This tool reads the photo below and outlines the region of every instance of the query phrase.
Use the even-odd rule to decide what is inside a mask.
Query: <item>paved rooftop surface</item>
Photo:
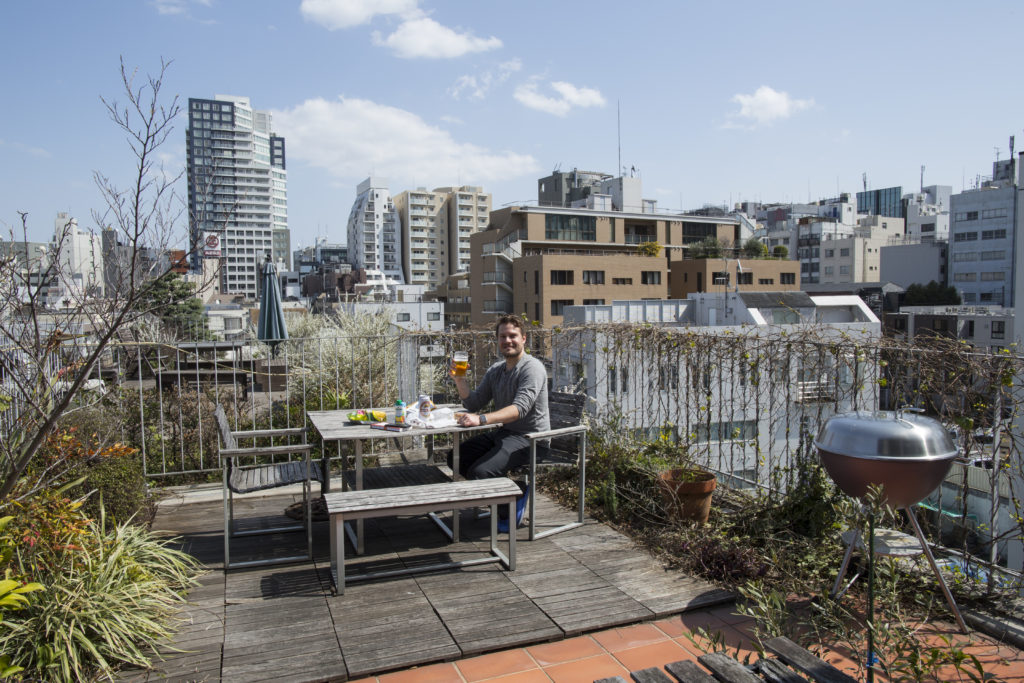
[[[186,498],[163,502],[153,527],[182,536],[184,549],[199,558],[210,570],[191,593],[183,614],[186,621],[153,673],[128,673],[129,680],[290,681],[347,680],[436,663],[451,662],[516,647],[548,644],[611,627],[644,622],[731,601],[731,594],[708,583],[665,568],[621,534],[592,520],[578,528],[530,543],[520,528],[516,570],[508,572],[493,564],[347,585],[345,595],[332,595],[326,523],[314,524],[315,556],[311,563],[222,571],[222,509],[221,501]],[[367,523],[367,554],[349,558],[349,576],[383,567],[477,556],[486,552],[490,523],[463,512],[463,541],[450,544],[427,517],[387,518]],[[293,554],[302,547],[304,534],[247,537],[232,543],[232,557],[241,560],[249,553]],[[271,524],[296,495],[246,498],[236,503],[236,518]],[[537,516],[540,527],[565,523],[575,515],[539,494]]]

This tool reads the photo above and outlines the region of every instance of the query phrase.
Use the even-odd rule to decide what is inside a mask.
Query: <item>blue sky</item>
[[[274,112],[276,132],[287,137],[290,223],[294,246],[309,244],[317,234],[342,242],[356,184],[372,173],[389,179],[392,193],[421,186],[480,185],[493,194],[495,206],[536,198],[536,179],[556,168],[614,172],[617,164],[616,107],[620,106],[622,164],[640,170],[646,195],[670,210],[739,201],[805,201],[860,190],[865,171],[869,186],[916,189],[923,164],[926,184],[948,184],[958,191],[1008,154],[1008,137],[1017,133],[1024,150],[1024,92],[1014,75],[1019,59],[1020,2],[604,2],[424,0],[36,0],[4,3],[0,58],[5,94],[0,114],[0,230],[18,225],[18,211],[29,211],[30,238],[49,239],[56,211],[67,211],[92,228],[91,211],[103,207],[91,175],[95,170],[123,183],[130,178],[132,158],[106,115],[100,96],[120,101],[118,59],[154,74],[162,57],[172,61],[164,91],[186,98],[229,94],[249,96],[254,107]],[[171,170],[184,165],[184,116],[162,153]]]

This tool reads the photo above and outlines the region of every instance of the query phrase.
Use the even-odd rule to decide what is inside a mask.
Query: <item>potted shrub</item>
[[[675,520],[694,520],[701,524],[707,522],[709,516],[712,494],[716,486],[716,476],[711,472],[692,466],[686,466],[660,471],[657,480],[657,484],[669,517]]]

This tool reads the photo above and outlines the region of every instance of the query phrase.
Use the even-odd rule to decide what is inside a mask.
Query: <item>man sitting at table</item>
[[[547,374],[541,361],[525,352],[525,322],[517,315],[505,315],[496,324],[497,343],[503,359],[489,367],[476,389],[471,391],[464,376],[456,376],[453,362],[449,371],[465,408],[470,411],[459,418],[459,425],[467,427],[501,422],[501,427],[478,434],[460,445],[460,474],[468,479],[482,479],[502,476],[515,468],[528,464],[530,447],[526,434],[549,429]],[[490,405],[491,411],[483,412]]]

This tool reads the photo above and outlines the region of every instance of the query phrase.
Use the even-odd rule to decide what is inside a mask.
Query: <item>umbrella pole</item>
[[[874,667],[876,660],[874,650],[874,586],[875,582],[874,565],[874,535],[875,527],[874,510],[872,506],[868,513],[868,541],[867,545],[868,573],[867,633],[867,683],[874,683]]]

